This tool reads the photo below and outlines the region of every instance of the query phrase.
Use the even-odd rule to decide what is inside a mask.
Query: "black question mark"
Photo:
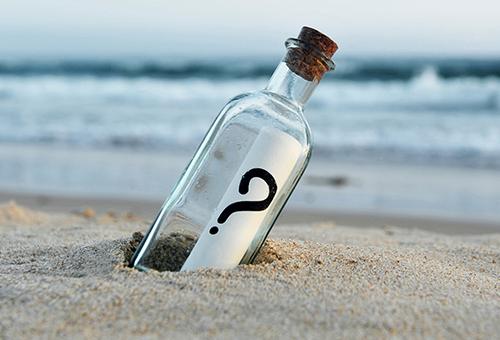
[[[264,180],[268,186],[269,190],[269,194],[264,200],[258,201],[242,201],[233,203],[227,206],[218,217],[217,222],[221,224],[225,223],[231,214],[238,211],[261,211],[266,209],[271,203],[277,191],[277,185],[273,176],[267,171],[261,168],[253,168],[248,171],[242,176],[239,186],[239,193],[243,195],[247,194],[249,190],[249,184],[252,178],[260,178]],[[214,226],[209,229],[210,234],[214,235],[219,231],[218,227]]]

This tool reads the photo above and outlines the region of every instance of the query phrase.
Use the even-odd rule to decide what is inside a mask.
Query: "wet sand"
[[[325,222],[357,228],[384,228],[388,226],[397,226],[403,228],[424,230],[452,235],[461,234],[483,234],[500,232],[500,222],[492,222],[479,219],[471,219],[467,220],[457,217],[452,219],[433,216],[420,216],[382,213],[354,212],[344,210],[326,209],[315,211],[309,209],[293,207],[287,205],[277,221],[278,225],[285,224],[289,225]],[[113,214],[123,214],[128,213],[139,216],[147,220],[154,217],[163,203],[161,200],[145,199],[125,199],[98,197],[70,196],[43,194],[26,194],[0,191],[0,202],[5,202],[13,200],[22,205],[33,209],[50,213],[79,212],[89,208],[98,213],[103,214],[109,212]]]

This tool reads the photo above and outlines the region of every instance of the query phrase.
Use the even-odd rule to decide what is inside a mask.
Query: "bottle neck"
[[[285,62],[281,62],[276,69],[271,78],[265,90],[278,95],[286,99],[295,105],[302,109],[310,97],[319,82],[318,80],[309,81],[303,78],[292,71],[289,68]]]

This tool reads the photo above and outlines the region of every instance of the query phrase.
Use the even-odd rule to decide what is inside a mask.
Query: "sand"
[[[463,234],[488,234],[500,232],[500,220],[486,221],[473,214],[466,219],[459,216],[451,218],[421,214],[390,214],[382,211],[370,212],[362,211],[336,210],[334,204],[327,210],[314,210],[303,207],[293,207],[288,203],[276,223],[281,224],[292,225],[334,221],[339,225],[361,228],[382,227],[386,225],[394,225],[405,228],[415,228],[452,235]],[[103,214],[111,211],[115,214],[143,216],[151,217],[156,215],[163,203],[164,197],[156,200],[142,199],[138,197],[131,198],[123,197],[110,197],[95,195],[85,196],[56,194],[43,194],[12,192],[0,190],[0,202],[6,202],[13,199],[19,204],[30,207],[36,210],[49,213],[70,212],[77,212],[81,215],[87,215],[93,218],[96,213]]]
[[[491,339],[500,335],[500,234],[453,236],[394,227],[360,229],[338,226],[332,223],[318,223],[303,225],[280,225],[275,228],[268,243],[254,265],[241,266],[231,271],[203,270],[192,272],[141,272],[128,268],[124,264],[134,231],[145,231],[148,221],[123,213],[95,213],[87,212],[59,214],[34,211],[13,203],[0,205],[0,338],[15,339],[30,337],[55,338],[183,338],[364,338],[393,337],[478,338]]]

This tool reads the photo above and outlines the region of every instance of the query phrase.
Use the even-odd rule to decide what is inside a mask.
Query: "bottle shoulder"
[[[301,107],[295,105],[278,95],[267,91],[261,90],[263,91],[250,92],[241,94],[231,99],[224,107],[221,112],[229,115],[233,115],[244,112],[253,111],[257,111],[263,115],[267,115],[272,116],[276,119],[287,119],[293,121],[302,123],[309,131],[309,126]]]
[[[288,100],[277,94],[264,90],[259,91],[251,92],[241,94],[232,98],[226,105],[226,106],[235,104],[239,105],[250,106],[254,105],[259,104],[263,106],[269,106],[275,108],[275,109],[279,107],[279,111],[288,111],[296,113],[302,115],[303,113],[302,109]]]
[[[258,91],[256,92],[244,93],[233,98],[224,106],[217,119],[222,126],[234,123],[260,128],[272,126],[295,137],[298,140],[309,147],[311,143],[311,135],[310,128],[300,108],[285,102],[277,95],[264,91]]]

